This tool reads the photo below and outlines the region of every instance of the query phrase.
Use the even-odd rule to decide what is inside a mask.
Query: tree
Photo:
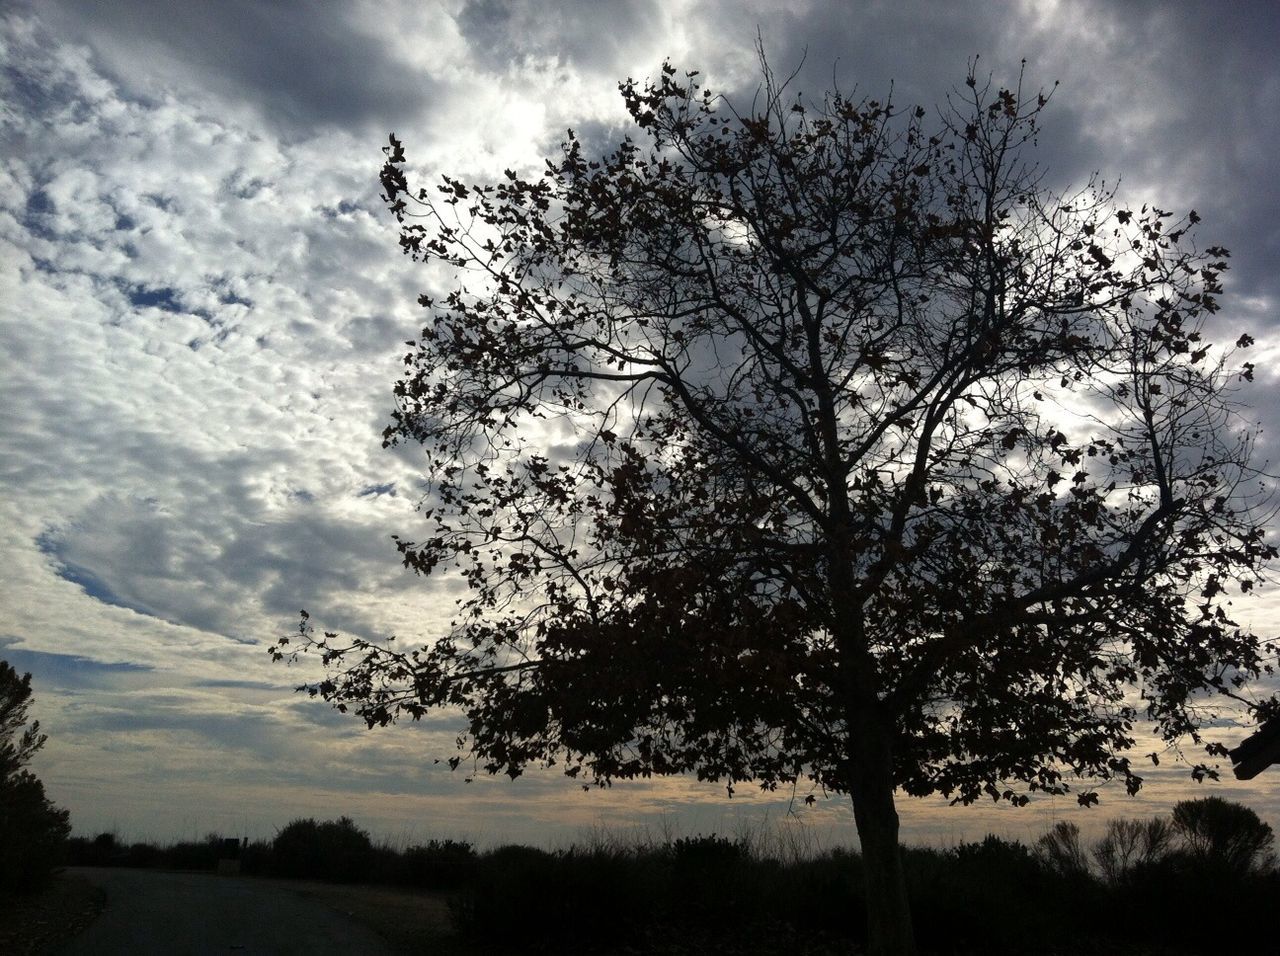
[[[1080,841],[1079,827],[1071,821],[1059,821],[1036,841],[1035,850],[1042,861],[1053,871],[1063,876],[1075,878],[1086,877],[1089,873],[1088,858]]]
[[[31,696],[31,674],[20,677],[7,661],[0,661],[0,890],[27,891],[38,888],[47,880],[70,831],[68,811],[57,808],[46,797],[42,782],[24,767],[46,741],[46,735],[40,733],[38,720],[29,722],[27,713]]]
[[[1276,860],[1270,850],[1275,842],[1271,826],[1260,820],[1253,809],[1218,797],[1206,797],[1200,799],[1181,801],[1173,808],[1173,824],[1193,858],[1233,874],[1242,875],[1271,868]]]
[[[894,793],[1025,802],[1030,792],[1067,793],[1079,780],[1120,778],[1131,792],[1142,784],[1128,757],[1140,709],[1169,740],[1198,735],[1197,694],[1234,689],[1266,667],[1260,642],[1226,615],[1230,594],[1250,589],[1275,551],[1263,538],[1238,390],[1253,370],[1203,336],[1217,308],[1227,250],[1192,244],[1196,216],[1125,207],[1096,179],[1069,195],[1054,194],[1031,159],[1045,97],[970,76],[936,113],[830,92],[819,104],[792,97],[767,69],[753,109],[741,113],[665,63],[658,80],[619,87],[635,128],[610,155],[592,159],[573,133],[542,176],[472,186],[444,175],[434,190],[410,188],[403,145],[392,135],[381,181],[406,254],[457,271],[459,284],[441,298],[421,296],[430,319],[408,354],[386,443],[421,442],[429,465],[424,536],[397,542],[406,565],[424,575],[454,567],[470,587],[448,634],[418,650],[313,633],[308,619],[272,653],[317,649],[331,670],[310,691],[376,725],[455,706],[470,725],[453,760],[516,776],[528,765],[558,766],[589,783],[674,773],[772,788],[797,782],[851,797],[864,855],[872,953],[912,952]]]
[[[1092,854],[1107,882],[1114,886],[1130,878],[1136,869],[1148,867],[1166,858],[1170,852],[1175,827],[1163,817],[1153,817],[1145,820],[1115,819],[1109,821],[1105,836],[1093,849]]]

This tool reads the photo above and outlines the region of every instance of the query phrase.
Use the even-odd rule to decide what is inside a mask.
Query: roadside
[[[445,896],[376,886],[335,885],[317,882],[216,875],[190,872],[73,867],[60,873],[46,890],[33,896],[0,898],[0,952],[21,956],[129,953],[222,953],[229,949],[266,954],[354,953],[405,956],[428,952],[435,956],[462,956],[466,953],[453,933]]]
[[[465,946],[454,931],[446,894],[371,885],[348,885],[309,881],[266,878],[243,878],[264,886],[276,886],[316,901],[374,931],[405,956],[428,953],[432,956],[468,956],[476,950]]]
[[[57,874],[43,891],[29,895],[0,894],[0,953],[28,956],[50,952],[53,948],[80,933],[98,917],[105,904],[105,893],[83,876],[64,871]]]

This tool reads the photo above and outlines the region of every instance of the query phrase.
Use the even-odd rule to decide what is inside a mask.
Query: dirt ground
[[[281,886],[322,903],[373,930],[408,956],[430,953],[434,956],[462,956],[474,950],[461,948],[454,934],[446,896],[378,886],[328,884],[320,882],[264,879],[259,882]]]
[[[98,917],[105,902],[104,894],[84,878],[63,873],[57,876],[45,890],[32,896],[0,894],[0,953],[29,956],[48,952],[60,943],[75,936]]]

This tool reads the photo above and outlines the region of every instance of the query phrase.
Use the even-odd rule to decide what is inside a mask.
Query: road
[[[376,934],[318,902],[303,897],[280,885],[249,879],[208,874],[86,868],[70,870],[106,890],[106,909],[88,929],[55,951],[56,956],[211,956],[215,954],[238,956],[337,956],[393,956],[397,951]]]

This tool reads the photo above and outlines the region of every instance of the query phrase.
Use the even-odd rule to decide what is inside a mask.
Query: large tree
[[[393,135],[381,179],[406,254],[443,264],[459,278],[444,297],[421,296],[430,319],[406,358],[386,443],[421,442],[428,459],[427,531],[398,543],[406,565],[425,575],[456,567],[470,586],[448,634],[418,651],[313,633],[304,617],[300,645],[321,650],[330,674],[310,690],[376,726],[439,707],[460,708],[469,723],[458,755],[493,773],[553,764],[590,783],[676,772],[771,788],[798,780],[851,797],[864,857],[872,953],[911,953],[913,944],[899,851],[895,793],[1025,801],[1030,790],[1059,795],[1092,778],[1141,786],[1127,753],[1144,716],[1169,740],[1198,735],[1202,692],[1233,690],[1265,666],[1259,642],[1223,609],[1275,553],[1258,524],[1247,427],[1235,392],[1251,368],[1204,336],[1217,307],[1226,250],[1193,245],[1195,215],[1123,206],[1096,180],[1065,196],[1049,190],[1032,157],[1044,97],[969,77],[935,113],[831,92],[817,103],[790,96],[768,71],[750,110],[740,112],[667,64],[656,81],[620,84],[634,128],[610,154],[593,158],[573,132],[543,175],[472,186],[446,176],[432,189],[410,188],[402,146]]]

